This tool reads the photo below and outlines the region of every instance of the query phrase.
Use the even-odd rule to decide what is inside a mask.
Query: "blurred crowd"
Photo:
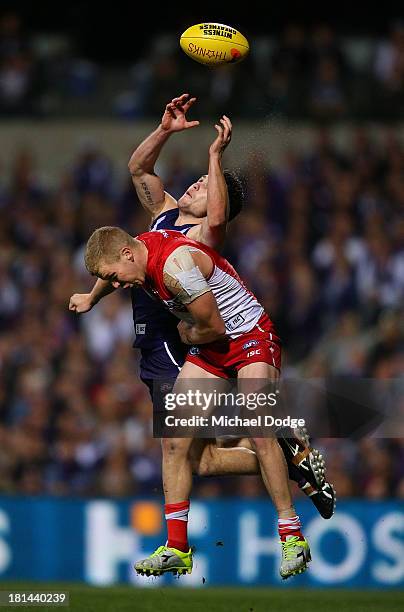
[[[23,149],[15,158],[10,176],[2,178],[0,189],[0,491],[28,494],[124,496],[138,494],[161,494],[160,444],[151,433],[151,405],[147,390],[138,377],[138,354],[132,347],[134,336],[129,291],[120,290],[105,298],[89,313],[79,316],[67,310],[71,294],[88,291],[94,282],[83,266],[83,248],[88,237],[96,226],[118,224],[134,234],[147,229],[147,218],[138,201],[129,176],[123,181],[106,154],[89,145],[58,179],[56,188],[50,189],[41,182],[34,153]],[[318,379],[333,374],[385,380],[404,376],[404,148],[391,131],[376,145],[362,128],[352,132],[352,142],[347,151],[339,151],[325,127],[317,131],[317,141],[310,152],[298,156],[291,151],[278,171],[270,168],[257,150],[241,170],[246,190],[245,209],[231,224],[225,252],[271,315],[283,341],[283,375]],[[368,438],[360,440],[320,439],[315,443],[327,453],[329,479],[335,483],[339,496],[364,496],[375,500],[391,496],[404,497],[404,440]],[[205,496],[225,494],[252,496],[265,494],[260,478],[197,478],[195,492]],[[177,197],[199,176],[194,176],[178,152],[164,170],[165,189]]]
[[[173,91],[192,91],[197,95],[207,115],[216,116],[226,110],[231,116],[252,118],[270,116],[298,119],[313,119],[325,122],[351,118],[395,120],[404,118],[404,21],[391,23],[384,36],[343,34],[325,22],[308,28],[291,22],[277,36],[245,32],[251,43],[251,56],[240,65],[209,69],[189,59],[179,48],[179,32],[151,37],[151,43],[136,46],[137,55],[117,65],[112,62],[98,62],[82,55],[79,40],[60,31],[52,35],[30,30],[16,12],[5,12],[0,18],[0,116],[56,117],[77,116],[106,116],[127,119],[147,118],[160,110]]]

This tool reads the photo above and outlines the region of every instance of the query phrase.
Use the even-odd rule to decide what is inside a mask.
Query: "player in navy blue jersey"
[[[243,194],[240,180],[233,173],[222,170],[222,156],[231,139],[232,125],[229,117],[223,116],[215,127],[218,134],[209,149],[208,174],[202,176],[188,188],[178,201],[165,191],[162,180],[155,172],[155,164],[164,145],[172,134],[197,127],[200,122],[187,120],[187,112],[197,99],[184,94],[168,103],[159,126],[135,150],[129,162],[129,169],[140,203],[151,215],[150,230],[172,229],[184,233],[188,237],[220,251],[225,239],[227,223],[241,211]],[[177,328],[178,320],[141,288],[131,288],[136,338],[134,346],[141,351],[140,376],[153,395],[153,383],[157,380],[175,380],[184,362],[188,347],[181,342]],[[313,454],[303,434],[297,448],[285,439],[279,440],[287,460],[290,476],[310,498],[324,517],[329,518],[333,513],[335,497],[332,487],[324,478],[322,460]],[[259,473],[259,467],[255,455],[248,447],[248,442],[240,440],[238,448],[220,448],[214,443],[196,439],[192,450],[194,471],[203,475],[238,474]],[[87,312],[104,296],[115,290],[111,283],[99,278],[90,294],[73,294],[69,306],[70,310],[80,313]]]

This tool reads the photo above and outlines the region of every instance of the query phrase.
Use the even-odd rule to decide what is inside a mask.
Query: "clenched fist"
[[[73,294],[70,299],[69,306],[69,310],[73,311],[77,313],[84,313],[89,311],[94,305],[91,298],[91,294],[87,293],[83,294]]]

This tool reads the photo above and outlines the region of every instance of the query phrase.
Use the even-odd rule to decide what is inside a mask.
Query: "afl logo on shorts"
[[[255,346],[259,344],[259,341],[255,340],[250,340],[250,341],[244,344],[242,348],[244,349],[242,350],[247,350],[253,346]]]
[[[200,353],[200,349],[198,347],[194,346],[189,350],[189,354],[194,356],[199,354]]]

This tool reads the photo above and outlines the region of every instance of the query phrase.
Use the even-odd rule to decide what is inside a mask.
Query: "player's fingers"
[[[230,132],[229,128],[226,122],[222,117],[220,120],[221,124],[222,122],[223,130],[223,138],[226,142],[228,140]]]
[[[182,113],[184,112],[183,105],[183,101],[180,99],[176,99],[178,100],[173,100],[171,104],[172,104],[174,108],[176,108]]]
[[[233,125],[232,127],[232,123],[229,117],[225,115],[223,115],[223,117],[227,122],[229,125],[230,129],[232,129]]]
[[[227,120],[223,118],[223,123],[226,127],[225,132],[225,138],[227,143],[229,143],[231,141],[232,133],[232,128],[231,123]]]
[[[215,129],[217,130],[219,137],[223,138],[223,130],[222,126],[221,126],[217,124],[215,124]]]
[[[174,103],[175,108],[179,110],[181,113],[185,113],[184,107],[181,101],[179,100]]]
[[[225,121],[228,128],[230,137],[231,137],[232,129],[232,125],[229,119],[228,118],[224,118],[224,122]]]
[[[221,120],[224,125],[226,126],[227,133],[231,138],[231,133],[232,127],[231,123],[228,119],[227,117],[223,116]]]
[[[190,121],[192,122],[187,122],[186,127],[189,128],[196,127],[200,125],[200,122],[198,121]]]
[[[220,117],[220,121],[226,131],[228,131],[229,127],[228,124],[224,118],[223,116],[221,119]]]
[[[193,97],[184,103],[183,107],[185,112],[193,105],[196,100],[196,97]]]
[[[171,102],[172,103],[176,103],[178,101],[185,101],[185,99],[190,95],[186,93],[185,93],[181,95],[172,99]]]
[[[174,118],[178,117],[177,116],[174,110],[175,108],[175,107],[172,103],[168,103],[166,107],[166,112],[167,112]]]

